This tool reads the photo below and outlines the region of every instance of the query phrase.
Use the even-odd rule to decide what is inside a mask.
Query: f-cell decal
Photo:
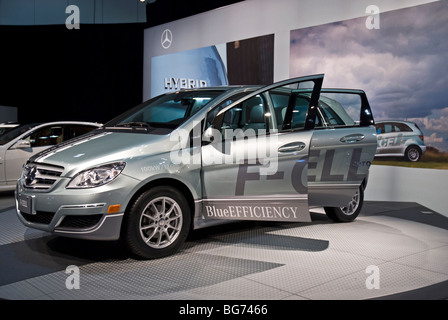
[[[240,196],[245,194],[245,185],[246,181],[257,181],[261,180],[261,176],[259,171],[252,172],[248,172],[248,166],[258,166],[261,164],[248,164],[246,160],[244,164],[239,165],[239,169],[237,179],[235,194],[236,196]],[[307,157],[303,157],[296,161],[292,170],[291,177],[291,182],[293,187],[298,193],[303,194],[307,194],[307,186],[303,183],[301,178],[303,171],[306,167],[307,163]],[[267,175],[267,180],[284,180],[285,172],[283,171],[277,171],[276,173],[271,175]]]
[[[403,134],[399,134],[396,136],[387,138],[383,138],[383,136],[378,136],[378,147],[390,147],[399,146],[404,144],[404,138]]]
[[[371,163],[370,161],[361,161],[362,148],[354,148],[351,155],[350,164],[348,168],[347,176],[346,180],[351,181],[358,181],[364,179],[365,174],[358,174],[358,167],[370,167]],[[334,161],[335,149],[330,149],[325,152],[323,167],[320,178],[320,181],[325,182],[329,181],[334,182],[344,181],[345,174],[332,174],[332,169]],[[321,150],[314,150],[310,152],[310,157],[314,157],[318,158],[321,154]],[[314,161],[309,161],[309,169],[316,169],[318,163]],[[319,178],[315,175],[308,175],[308,181],[315,182]]]
[[[353,148],[347,174],[333,174],[332,171],[336,149],[329,149],[325,151],[323,167],[321,172],[319,181],[324,182],[338,182],[346,180],[349,181],[359,181],[365,179],[365,174],[359,174],[357,170],[361,167],[370,167],[371,163],[370,161],[361,161],[362,148]],[[291,183],[294,189],[300,194],[307,194],[308,191],[307,186],[302,180],[303,171],[307,169],[317,169],[318,161],[308,161],[308,157],[305,156],[297,160],[292,168],[291,177]],[[245,163],[239,165],[238,173],[235,192],[235,196],[241,196],[245,194],[245,189],[246,181],[261,181],[261,175],[259,171],[248,172],[248,168],[262,165],[258,162],[257,164],[249,164],[246,160]],[[278,171],[274,174],[265,176],[267,180],[284,180],[285,176],[285,171]],[[310,153],[310,158],[318,158],[321,154],[321,150],[312,150]],[[318,175],[308,175],[308,181],[313,182],[317,181]]]

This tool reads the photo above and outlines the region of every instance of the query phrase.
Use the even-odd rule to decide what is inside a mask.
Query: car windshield
[[[116,118],[105,125],[107,127],[137,127],[160,128],[168,128],[173,129],[177,127],[200,110],[225,91],[218,90],[201,90],[199,91],[182,91],[159,96],[144,103]]]
[[[37,125],[38,124],[27,124],[29,125],[25,125],[17,127],[0,136],[0,145],[4,145],[14,139],[26,132]]]

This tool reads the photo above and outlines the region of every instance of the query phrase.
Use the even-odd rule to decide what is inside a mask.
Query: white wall
[[[436,1],[432,0],[292,0],[274,1],[270,0],[247,0],[242,2],[158,26],[146,29],[144,39],[143,101],[150,98],[151,76],[151,57],[182,51],[270,34],[275,34],[274,69],[274,81],[278,81],[289,77],[289,61],[290,31],[297,29],[344,20],[365,16],[367,17],[366,8],[374,3],[382,12],[399,9]],[[161,37],[164,29],[170,29],[173,36],[173,41],[169,49],[164,49],[161,44]]]
[[[392,201],[415,202],[427,207],[443,215],[448,217],[447,194],[448,196],[448,170],[409,168],[377,165],[370,168],[369,180],[365,195],[365,200],[380,201]]]

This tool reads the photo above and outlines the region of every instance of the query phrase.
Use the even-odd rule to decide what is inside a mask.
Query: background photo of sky
[[[380,29],[368,29],[365,24],[368,16],[334,23],[291,31],[290,58],[290,77],[321,73],[325,73],[324,87],[352,88],[366,90],[375,120],[405,120],[417,122],[425,136],[425,143],[442,151],[448,152],[448,0],[399,10],[381,13],[380,8]]]

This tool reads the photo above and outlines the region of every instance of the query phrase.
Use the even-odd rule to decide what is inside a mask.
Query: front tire
[[[358,190],[353,197],[349,203],[344,207],[324,207],[327,216],[331,219],[336,222],[351,222],[355,220],[361,211],[364,199],[364,191],[361,185]]]
[[[131,252],[145,259],[156,259],[171,255],[178,251],[180,247],[184,242],[190,230],[191,215],[188,203],[183,195],[176,189],[169,187],[155,187],[143,193],[134,201],[126,215],[123,227],[123,237],[126,244]]]

